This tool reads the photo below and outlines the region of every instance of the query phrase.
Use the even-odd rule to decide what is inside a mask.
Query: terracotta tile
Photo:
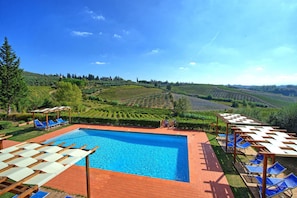
[[[173,197],[180,198],[198,197],[208,198],[218,197],[223,198],[234,198],[233,194],[224,174],[208,140],[205,132],[181,131],[164,128],[150,129],[141,128],[119,127],[92,125],[73,125],[36,138],[31,141],[43,141],[78,128],[88,128],[108,130],[116,130],[134,132],[143,132],[167,134],[178,134],[187,135],[188,139],[189,164],[190,178],[190,182],[180,182],[121,173],[90,168],[91,197],[110,198],[110,197],[131,198],[151,198],[158,197],[169,198]],[[73,166],[44,185],[45,186],[61,190],[71,194],[78,194],[86,196],[86,174],[85,167]],[[4,146],[9,146],[14,143],[5,140]]]

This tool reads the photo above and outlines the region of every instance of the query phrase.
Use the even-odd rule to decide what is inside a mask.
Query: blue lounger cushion
[[[50,193],[43,191],[39,191],[37,192],[33,194],[32,194],[30,198],[44,198]],[[16,195],[11,198],[18,198],[18,195]]]
[[[275,162],[274,164],[267,168],[267,174],[273,175],[277,175],[285,171],[287,169],[278,162]],[[245,165],[246,168],[249,174],[254,174],[252,173],[261,174],[263,171],[263,166],[259,166]]]

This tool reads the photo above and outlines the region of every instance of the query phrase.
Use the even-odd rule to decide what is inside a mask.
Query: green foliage
[[[233,101],[231,107],[236,108],[238,108],[239,107],[239,103],[237,101]]]
[[[146,109],[134,107],[127,107],[123,105],[119,105],[115,106],[107,105],[106,107],[102,108],[93,108],[87,111],[83,112],[73,112],[72,114],[73,116],[77,116],[99,118],[115,118],[124,119],[128,118],[135,119],[144,119],[157,120],[161,120],[170,115],[170,111],[161,109]]]
[[[229,184],[234,194],[234,197],[244,197],[249,198],[254,196],[252,194],[246,186],[240,175],[238,173],[233,163],[233,155],[231,154],[226,153],[221,147],[216,139],[215,135],[213,134],[207,133],[208,138],[211,145],[215,153],[224,172],[224,174],[227,178]]]
[[[12,135],[12,137],[8,139],[10,140],[17,141],[21,142],[26,141],[32,138],[37,137],[44,134],[49,133],[57,129],[54,128],[49,130],[45,130],[41,131],[37,129],[37,131],[33,126],[33,124],[20,126],[14,124],[10,127],[2,130],[1,133],[5,133],[7,135]]]
[[[24,73],[24,77],[25,81],[26,82],[28,86],[55,86],[55,84],[59,81],[60,77],[60,75],[50,75],[40,74],[28,72],[25,71]]]
[[[297,103],[296,103],[289,106],[282,108],[280,111],[276,112],[270,114],[269,119],[269,123],[273,125],[279,126],[288,130],[289,131],[293,132],[297,132]]]
[[[285,95],[286,96],[297,96],[297,86],[293,85],[279,86],[273,85],[269,85],[271,86],[252,86],[248,87],[249,89],[259,91],[272,93]]]
[[[209,123],[195,120],[178,120],[177,123],[177,127],[178,129],[189,130],[197,130],[208,129],[209,127]]]
[[[247,107],[247,103],[246,100],[243,100],[242,103],[243,107]]]
[[[171,91],[171,87],[172,89],[171,84],[168,84],[166,87],[167,90],[170,91]]]
[[[202,112],[191,112],[189,113],[185,113],[179,116],[182,118],[193,119],[195,119],[204,121],[208,120],[206,121],[215,122],[216,120],[216,116],[213,116],[216,114],[212,113],[211,114],[213,115],[208,115]]]
[[[146,108],[158,108],[173,109],[173,106],[172,97],[170,93],[156,93],[152,94],[148,94],[144,96],[136,97],[131,98],[124,101],[124,103],[128,105],[129,106],[134,106]]]
[[[0,130],[7,129],[12,126],[12,123],[9,121],[0,121]]]
[[[174,114],[177,115],[181,115],[188,111],[190,108],[190,103],[188,99],[184,97],[179,98],[177,101],[174,101]]]
[[[30,113],[12,113],[14,114],[10,114],[7,118],[8,120],[15,121],[27,121],[32,120],[32,114]]]
[[[75,109],[79,109],[79,108],[82,104],[82,93],[78,86],[69,82],[65,82],[61,81],[62,82],[57,83],[57,88],[56,92],[53,93],[53,96],[55,100],[58,105],[64,105],[73,107]]]
[[[62,81],[67,82],[71,82],[69,83],[74,84],[78,86],[79,87],[84,87],[86,84],[86,80],[77,79],[69,78],[63,78]]]
[[[267,124],[271,124],[274,125],[273,123],[271,120],[271,115],[273,115],[277,114],[280,110],[281,109],[271,108],[265,108],[265,109],[257,107],[253,107],[255,108],[241,108],[234,110],[233,114],[234,113],[238,113],[244,115],[262,122]],[[277,125],[275,125],[275,126],[279,126]]]
[[[156,122],[165,118],[177,120],[180,124],[179,127],[186,129],[188,128],[199,129],[206,127],[215,122],[214,111],[206,116],[204,111],[220,110],[243,114],[266,123],[274,123],[272,125],[285,126],[284,121],[289,113],[281,113],[276,109],[272,109],[271,106],[275,106],[279,107],[287,104],[291,104],[297,101],[297,97],[289,97],[281,96],[269,93],[242,89],[229,86],[215,85],[188,84],[184,83],[172,83],[156,81],[139,81],[135,83],[131,81],[126,81],[118,77],[113,79],[110,77],[104,77],[100,78],[91,75],[83,77],[73,76],[69,75],[69,79],[64,78],[60,78],[60,75],[39,75],[29,73],[29,78],[36,84],[40,85],[46,83],[51,86],[39,86],[29,87],[29,95],[26,99],[26,102],[19,102],[12,106],[19,112],[44,107],[49,107],[57,105],[68,105],[74,107],[73,116],[88,123],[92,120],[100,119],[97,122],[106,124],[129,125],[129,122],[133,123],[138,126],[137,122],[142,122],[141,126],[151,126],[155,124],[149,124],[149,120]],[[66,90],[58,92],[61,88],[59,80],[77,86],[77,82],[82,82],[81,86],[78,92],[83,93],[83,101],[76,102],[76,96],[67,95],[67,91],[73,89],[66,86],[62,89]],[[192,107],[183,108],[184,104],[177,99],[184,97],[191,102]],[[22,119],[12,114],[9,119],[15,120]],[[234,100],[234,105],[239,107],[235,109],[229,109],[232,103]],[[219,105],[224,106],[219,108],[214,105]],[[43,82],[37,82],[39,78]],[[63,92],[63,97],[55,97],[62,95]],[[174,114],[171,112],[174,108]],[[175,94],[181,93],[185,95]],[[80,93],[78,98],[81,98]],[[25,120],[28,118],[21,118]]]
[[[131,99],[131,98],[144,97],[148,95],[157,94],[162,92],[162,90],[158,88],[149,88],[141,86],[135,85],[124,85],[122,86],[116,86],[110,87],[103,89],[101,93],[98,95],[101,97],[110,100],[116,100],[124,102]]]
[[[213,101],[221,101],[225,102],[238,101],[243,101],[255,103],[255,106],[270,107],[282,107],[297,101],[297,97],[278,95],[280,94],[274,94],[265,92],[255,91],[251,90],[241,89],[234,87],[220,85],[198,84],[189,84],[183,83],[185,84],[173,84],[171,91],[174,93],[185,94],[183,95],[198,97],[204,99],[208,99],[211,94]]]
[[[12,106],[22,102],[25,97],[27,93],[27,86],[24,80],[23,75],[23,70],[19,68],[20,64],[20,60],[12,49],[8,42],[6,37],[3,44],[0,49],[0,91],[1,89],[0,98],[0,104],[6,111],[7,116],[11,111]]]
[[[27,110],[32,110],[37,109],[43,107],[53,107],[53,99],[50,93],[55,90],[48,86],[29,86],[29,93],[27,97],[28,104],[27,106]]]
[[[160,126],[160,121],[158,120],[145,119],[145,118],[142,119],[138,118],[128,118],[122,119],[124,118],[109,117],[103,118],[80,116],[73,116],[72,119],[72,123],[87,123],[96,124],[111,125],[130,126],[147,127],[151,127],[156,128]]]

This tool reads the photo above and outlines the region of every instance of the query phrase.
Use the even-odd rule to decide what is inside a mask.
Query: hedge
[[[5,129],[6,129],[12,126],[12,123],[9,121],[0,121],[0,130]]]
[[[110,125],[121,126],[132,126],[145,127],[149,127],[156,128],[160,126],[160,121],[158,120],[137,119],[130,118],[132,119],[127,118],[123,119],[113,118],[104,118],[90,117],[74,116],[71,118],[71,122],[74,123],[82,123],[87,124],[85,123],[94,124]]]
[[[160,120],[153,119],[147,118],[116,118],[98,117],[78,116],[72,116],[70,121],[74,124],[96,124],[105,125],[124,126],[145,127],[152,128],[156,128],[160,127]],[[196,120],[177,120],[176,123],[177,123],[176,127],[177,129],[186,130],[210,130],[211,128],[211,123],[208,122],[195,119]],[[24,121],[26,122],[32,120],[32,114],[28,113],[23,113],[25,114],[13,114],[9,115],[9,120],[16,121]],[[44,121],[45,119],[45,115],[43,114],[35,114],[35,119],[40,119],[38,120]],[[219,128],[221,132],[222,131],[225,131],[225,126],[220,124]],[[49,114],[49,119],[51,119],[55,120],[55,115]],[[63,115],[62,115],[67,121],[68,117],[69,116]],[[0,114],[1,119],[2,118],[2,114]]]

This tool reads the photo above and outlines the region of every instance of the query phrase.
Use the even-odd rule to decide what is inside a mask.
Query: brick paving
[[[181,131],[165,128],[149,129],[141,128],[119,127],[92,125],[71,125],[71,126],[57,130],[48,134],[43,135],[31,140],[38,142],[43,141],[78,128],[87,128],[109,130],[116,130],[132,132],[142,132],[166,134],[175,134],[186,135],[188,139],[189,165],[190,178],[190,182],[181,182],[140,176],[90,168],[90,175],[91,197],[96,198],[108,198],[113,197],[126,198],[155,198],[173,198],[188,198],[192,197],[199,198],[214,198],[218,197],[223,198],[232,198],[234,197],[231,189],[216,157],[205,133],[194,131]],[[60,190],[70,194],[74,194],[86,196],[86,172],[84,167],[74,165],[44,185],[47,187]],[[4,147],[10,146],[16,143],[8,140],[4,142]],[[100,152],[100,144],[99,149],[95,152]],[[60,196],[65,197],[64,194]],[[56,195],[54,197],[60,197]]]

